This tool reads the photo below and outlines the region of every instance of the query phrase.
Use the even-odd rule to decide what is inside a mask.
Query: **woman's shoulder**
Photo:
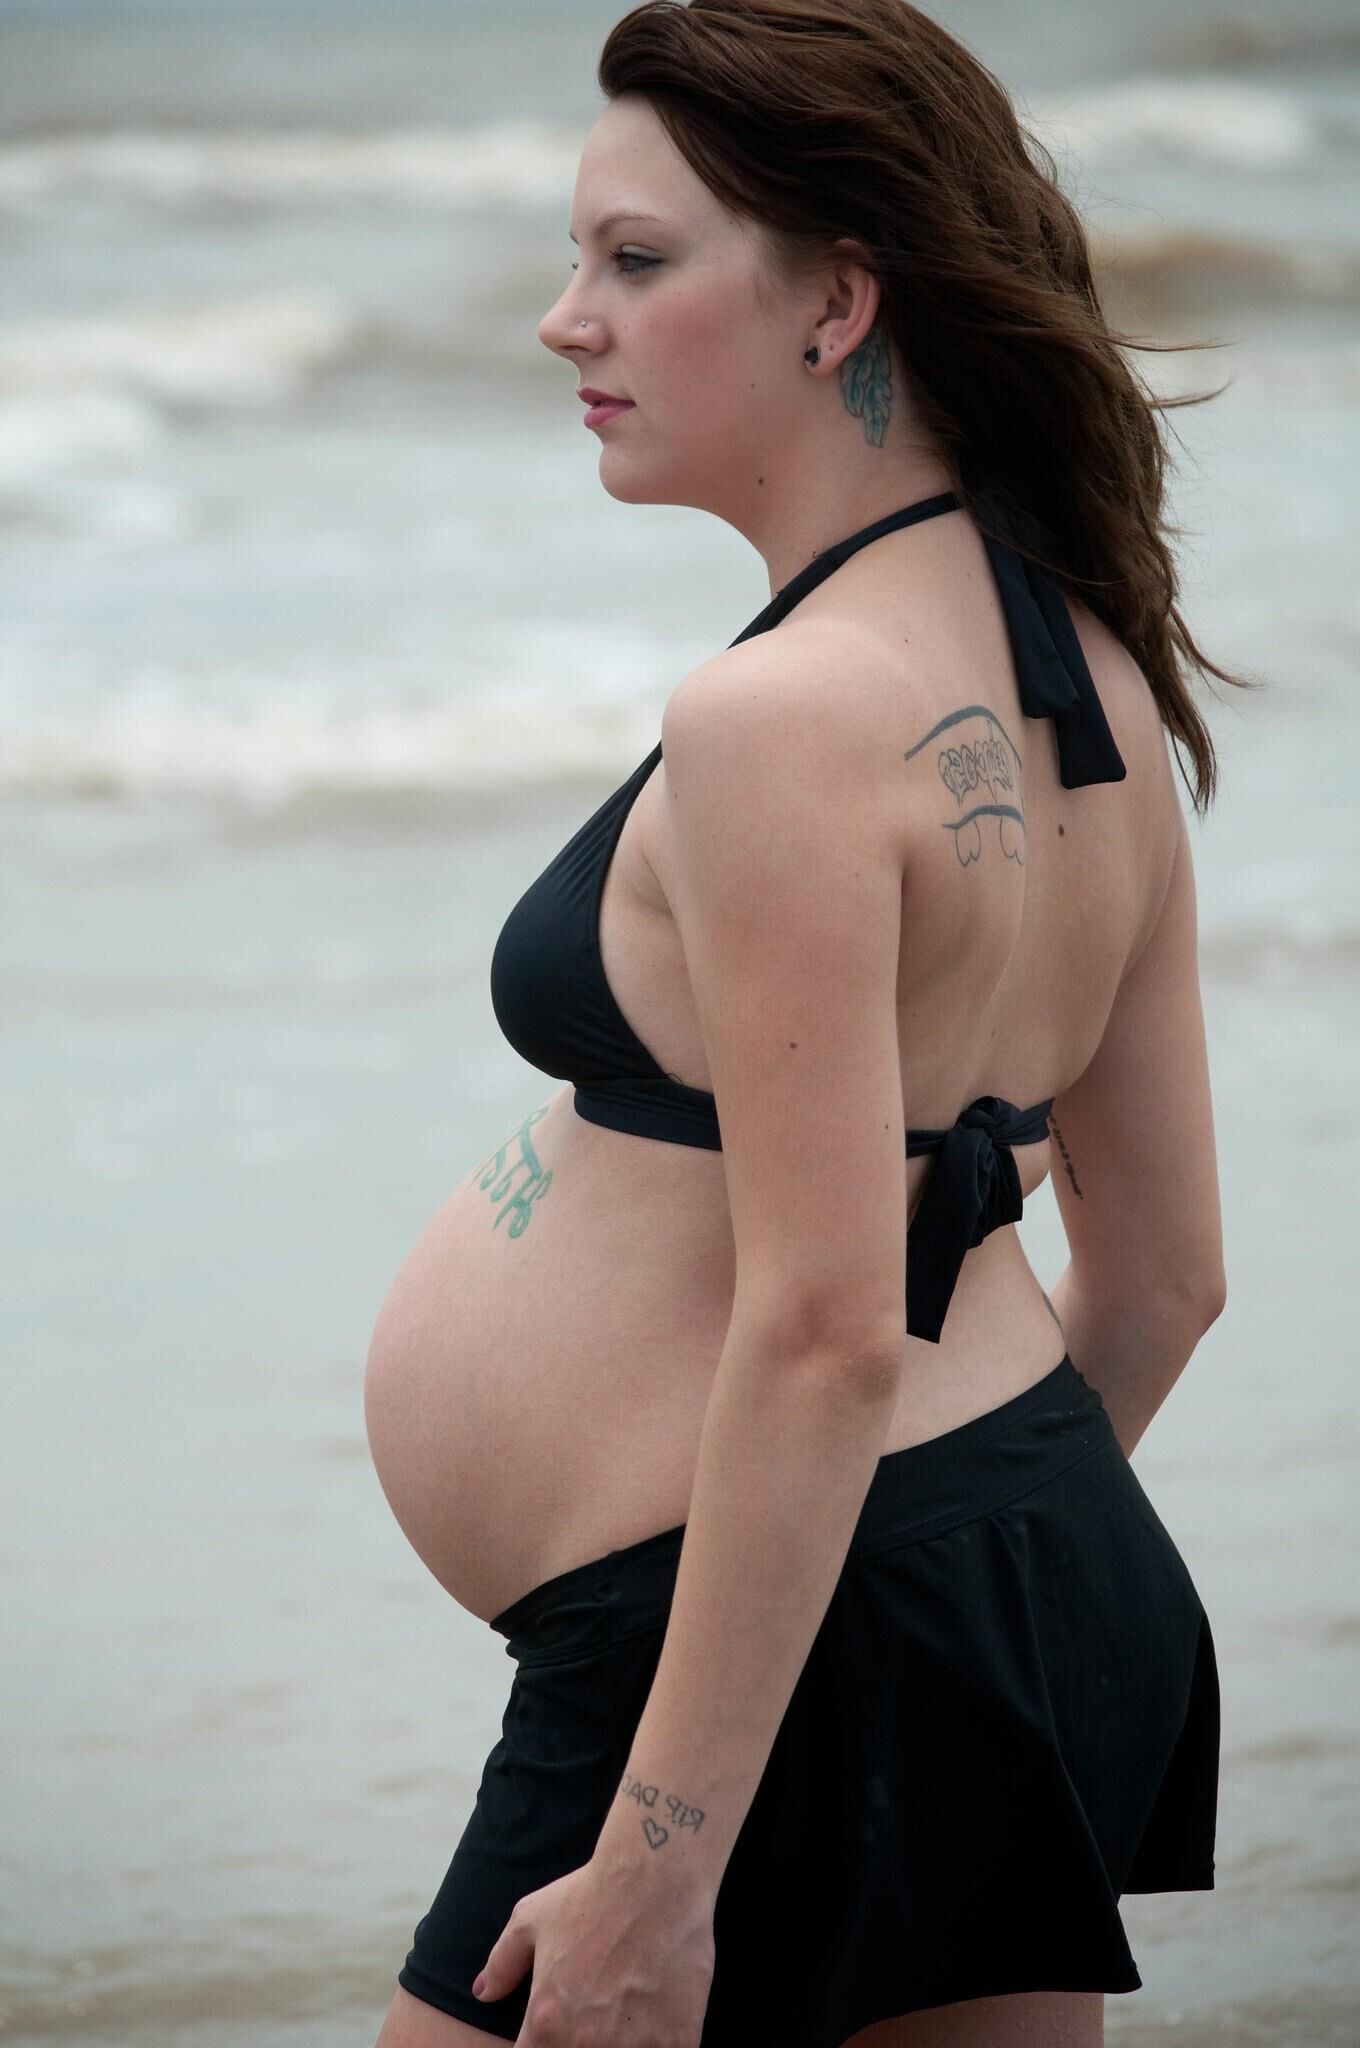
[[[797,754],[810,748],[820,750],[828,768],[839,758],[855,764],[867,749],[881,748],[885,730],[897,731],[912,708],[927,709],[941,686],[939,666],[908,646],[892,647],[873,624],[825,616],[786,622],[776,631],[724,649],[689,670],[670,691],[662,718],[663,756],[668,734],[716,747],[749,744]]]

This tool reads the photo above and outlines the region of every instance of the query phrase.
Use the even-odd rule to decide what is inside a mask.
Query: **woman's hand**
[[[515,2048],[571,2048],[587,2035],[594,2048],[698,2048],[714,1971],[713,1894],[673,1883],[649,1882],[650,1873],[621,1864],[603,1867],[591,1862],[519,1900],[473,1988],[484,2001],[508,1996],[532,1965],[533,1979],[525,2020]]]

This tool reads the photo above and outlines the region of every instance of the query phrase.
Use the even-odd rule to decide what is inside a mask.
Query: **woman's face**
[[[753,225],[731,216],[678,153],[649,103],[632,95],[611,102],[587,138],[576,182],[572,231],[580,254],[570,281],[537,330],[544,345],[573,364],[578,384],[632,401],[632,408],[592,429],[601,441],[601,479],[612,496],[628,502],[665,502],[718,510],[727,491],[748,489],[790,426],[790,398],[798,388],[807,314],[765,276],[762,298],[760,248]]]

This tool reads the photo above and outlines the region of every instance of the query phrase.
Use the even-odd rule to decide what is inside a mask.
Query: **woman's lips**
[[[584,417],[584,425],[588,428],[594,428],[634,408],[632,402],[611,400],[590,406]]]

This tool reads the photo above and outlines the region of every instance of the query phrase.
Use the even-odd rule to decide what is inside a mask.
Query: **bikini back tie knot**
[[[1004,1098],[989,1094],[975,1099],[949,1128],[908,1132],[906,1157],[934,1151],[937,1155],[907,1234],[907,1297],[909,1333],[937,1343],[964,1255],[999,1226],[1020,1220],[1023,1210],[1020,1175],[1010,1146],[1048,1138],[1047,1118],[1053,1099],[1021,1109]]]

